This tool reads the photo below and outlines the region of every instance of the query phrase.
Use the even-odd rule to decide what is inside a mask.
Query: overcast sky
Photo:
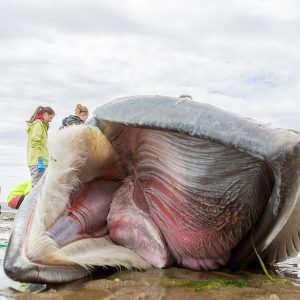
[[[299,116],[300,112],[300,37],[300,2],[296,0],[218,0],[108,0],[0,0],[0,182],[2,188],[1,201],[5,201],[7,194],[11,188],[30,178],[26,162],[26,122],[38,105],[50,106],[57,112],[49,130],[49,139],[58,129],[62,118],[72,113],[77,102],[86,105],[90,110],[104,103],[119,97],[144,94],[175,96],[186,93],[192,95],[195,101],[205,102],[273,126],[300,130]]]

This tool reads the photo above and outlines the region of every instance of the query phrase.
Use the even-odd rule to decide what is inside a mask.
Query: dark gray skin
[[[188,100],[180,101],[176,98],[157,96],[136,96],[113,101],[96,109],[90,125],[97,126],[106,136],[121,159],[124,176],[119,188],[113,193],[107,220],[107,228],[110,239],[115,243],[131,249],[153,267],[166,267],[176,265],[196,270],[217,269],[226,264],[233,269],[243,269],[255,259],[251,238],[259,252],[273,263],[295,255],[299,249],[299,242],[292,239],[294,248],[292,252],[282,236],[292,218],[293,212],[298,205],[300,160],[300,133],[281,129],[272,129],[208,105]],[[74,268],[42,265],[38,267],[34,264],[27,270],[21,272],[13,263],[20,253],[27,226],[34,204],[38,199],[39,190],[44,183],[40,182],[39,186],[35,189],[22,206],[18,218],[23,226],[15,225],[5,258],[4,269],[12,279],[35,282],[59,282],[72,280],[88,275],[87,271],[78,266]],[[131,223],[123,220],[126,213],[136,207],[133,217],[149,220],[162,243],[150,253],[148,252],[151,235],[138,220],[137,227]],[[140,235],[145,235],[145,245],[129,234],[133,229],[141,230]],[[287,248],[287,253],[275,252],[281,247]],[[59,230],[49,229],[50,236],[56,234]],[[121,230],[128,230],[128,235]]]

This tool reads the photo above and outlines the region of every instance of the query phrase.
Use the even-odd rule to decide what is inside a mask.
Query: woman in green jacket
[[[48,134],[49,122],[51,122],[55,115],[54,110],[50,107],[46,107],[38,106],[31,118],[27,123],[27,131],[28,135],[27,148],[27,164],[29,168],[31,176],[32,182],[32,187],[34,187],[38,181],[42,176],[48,164],[48,151],[47,146]]]

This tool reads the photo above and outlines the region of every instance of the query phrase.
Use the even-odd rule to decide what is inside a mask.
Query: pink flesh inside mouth
[[[129,148],[132,154],[128,177],[121,182],[102,179],[98,179],[83,185],[79,193],[72,199],[65,213],[49,228],[48,233],[60,247],[80,239],[91,238],[105,238],[132,250],[154,267],[164,268],[174,264],[196,270],[208,270],[217,269],[229,261],[231,251],[255,222],[263,208],[264,202],[260,198],[269,196],[271,189],[268,179],[264,179],[265,166],[256,159],[245,154],[213,143],[177,134],[173,134],[150,130],[144,130],[141,138],[141,130],[133,129],[130,133],[126,143],[118,141],[117,134],[114,142],[123,145],[124,149]],[[232,157],[235,163],[222,170],[222,164]],[[243,201],[237,202],[242,197]]]

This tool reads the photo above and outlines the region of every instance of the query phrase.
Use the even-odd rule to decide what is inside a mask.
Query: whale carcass
[[[33,282],[65,282],[86,276],[97,267],[121,267],[141,270],[153,267],[164,268],[174,265],[195,270],[214,270],[226,265],[234,269],[243,268],[256,259],[252,243],[269,263],[279,262],[296,255],[300,249],[299,224],[300,133],[291,130],[275,129],[208,105],[188,100],[180,101],[176,98],[160,96],[134,96],[115,100],[96,109],[93,118],[88,125],[73,126],[57,132],[49,144],[50,161],[46,173],[21,206],[15,221],[5,258],[4,267],[6,274],[14,280]]]

